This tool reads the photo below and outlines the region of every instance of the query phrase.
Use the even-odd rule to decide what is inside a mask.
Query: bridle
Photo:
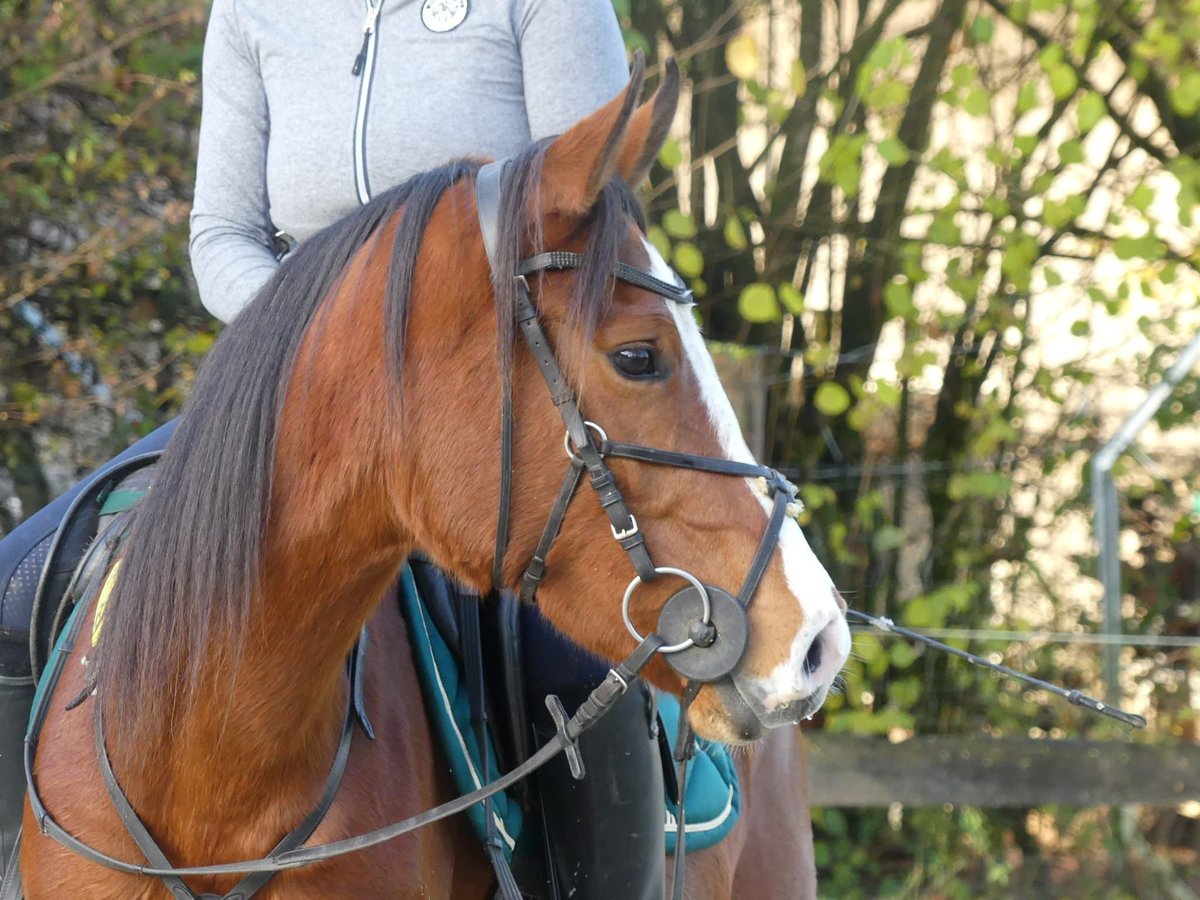
[[[729,678],[743,658],[749,638],[747,612],[769,563],[788,511],[797,507],[796,488],[776,470],[761,465],[611,441],[602,427],[586,419],[541,325],[531,294],[528,276],[583,268],[586,257],[575,252],[542,252],[518,262],[514,276],[516,322],[527,349],[534,358],[567,430],[563,442],[570,463],[535,552],[521,579],[520,600],[533,603],[546,570],[546,560],[585,473],[609,521],[612,537],[626,553],[636,573],[622,598],[622,617],[629,632],[640,645],[646,640],[631,622],[630,600],[639,585],[670,574],[688,581],[688,586],[669,597],[660,614],[654,636],[664,642],[656,649],[688,683],[684,692],[676,750],[679,808],[673,894],[682,897],[686,828],[685,794],[688,763],[695,745],[686,712],[702,685]],[[629,509],[605,459],[621,458],[644,463],[756,480],[773,504],[764,533],[736,597],[720,587],[706,585],[685,569],[654,564],[637,520]],[[485,164],[476,175],[476,199],[479,220],[494,286],[498,288],[499,235],[506,160]],[[500,496],[493,567],[493,585],[501,586],[510,519],[513,417],[511,382],[502,389]],[[662,296],[668,302],[690,306],[693,294],[676,273],[670,282],[618,260],[610,273],[614,279]],[[577,752],[567,751],[573,773],[582,778]],[[548,698],[550,710],[560,728],[566,715]]]
[[[538,366],[566,428],[564,445],[570,464],[535,551],[521,579],[520,599],[532,603],[546,571],[546,560],[585,473],[609,521],[612,537],[627,554],[635,572],[622,600],[622,617],[634,640],[644,640],[631,621],[630,602],[637,587],[667,573],[684,579],[689,585],[669,598],[660,616],[657,630],[666,642],[659,650],[686,679],[709,683],[728,676],[742,660],[748,639],[746,613],[769,563],[789,508],[796,504],[795,487],[776,470],[761,465],[611,441],[601,427],[584,416],[538,318],[528,280],[529,276],[583,268],[583,254],[555,251],[536,254],[519,262],[514,277],[516,322],[526,347]],[[685,569],[654,564],[639,523],[627,505],[607,462],[609,457],[755,480],[773,504],[763,536],[737,595],[702,582]],[[511,385],[505,385],[502,410],[500,496],[493,567],[493,584],[501,585],[511,503],[513,410]],[[507,161],[486,164],[477,174],[476,199],[482,235],[493,275],[496,280],[502,183]],[[693,295],[676,274],[672,283],[618,260],[611,273],[614,279],[662,296],[667,301],[690,307]]]
[[[349,752],[353,717],[348,710],[333,768],[318,806],[266,858],[194,867],[172,867],[124,796],[110,769],[101,731],[97,732],[102,775],[122,822],[150,861],[136,864],[101,852],[60,827],[44,806],[37,790],[33,761],[51,697],[83,617],[79,615],[47,671],[48,682],[33,710],[23,753],[29,800],[41,833],[88,860],[125,873],[160,878],[178,900],[246,900],[265,885],[271,875],[374,846],[456,814],[512,786],[564,752],[574,774],[583,777],[577,739],[613,706],[659,652],[690,683],[685,691],[676,756],[680,764],[675,894],[681,896],[686,833],[684,790],[693,741],[685,710],[701,685],[728,677],[742,660],[748,639],[746,612],[770,560],[790,505],[796,502],[794,486],[775,470],[758,465],[610,441],[602,428],[586,420],[542,328],[530,292],[528,276],[581,268],[583,255],[552,250],[520,261],[515,274],[517,327],[544,378],[566,427],[566,448],[570,461],[562,487],[522,580],[521,598],[532,603],[545,572],[545,562],[585,472],[610,522],[612,536],[627,553],[636,573],[623,597],[622,618],[638,644],[627,659],[615,666],[570,717],[553,694],[546,700],[557,729],[556,735],[516,768],[476,790],[404,820],[364,834],[326,844],[298,847],[317,827],[331,803]],[[609,457],[757,480],[773,503],[766,529],[736,597],[720,588],[704,584],[684,569],[654,565],[638,522],[626,504],[606,461]],[[494,583],[499,585],[508,541],[512,475],[513,418],[511,385],[505,384],[502,401],[500,498],[493,572]],[[507,160],[484,165],[477,174],[476,191],[480,225],[495,283],[502,183]],[[689,585],[671,596],[661,612],[657,631],[643,637],[632,624],[628,605],[637,587],[664,575],[677,575]],[[673,284],[619,261],[611,273],[615,279],[659,294],[672,303],[691,304],[691,293],[676,274]],[[247,876],[225,895],[197,894],[181,881],[182,877]]]

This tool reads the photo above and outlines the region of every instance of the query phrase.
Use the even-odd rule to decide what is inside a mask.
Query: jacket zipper
[[[383,0],[365,0],[365,15],[362,45],[351,70],[352,74],[360,78],[359,89],[354,123],[353,144],[353,158],[355,187],[360,204],[366,204],[372,198],[366,171],[365,140],[367,110],[375,63],[377,43],[377,29]]]

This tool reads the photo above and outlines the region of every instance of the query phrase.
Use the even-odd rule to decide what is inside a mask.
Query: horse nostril
[[[823,642],[819,634],[812,642],[803,662],[803,671],[805,675],[811,675],[819,669],[822,659],[822,648]]]

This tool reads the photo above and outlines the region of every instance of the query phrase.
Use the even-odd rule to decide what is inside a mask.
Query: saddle
[[[78,493],[53,538],[35,554],[41,564],[30,623],[30,679],[22,679],[19,692],[5,692],[0,703],[0,827],[0,865],[0,900],[21,900],[18,860],[25,780],[21,751],[36,682],[46,665],[55,642],[76,602],[96,587],[127,526],[132,510],[152,482],[153,464],[161,454],[157,451],[136,456],[108,467]]]

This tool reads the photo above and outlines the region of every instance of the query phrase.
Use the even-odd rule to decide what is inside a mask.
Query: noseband
[[[689,585],[671,596],[660,614],[656,631],[666,643],[659,650],[675,670],[689,681],[707,683],[726,678],[736,669],[746,650],[749,632],[746,612],[763,577],[790,506],[796,502],[795,487],[777,471],[760,465],[612,441],[601,427],[585,419],[537,316],[527,276],[582,268],[584,261],[582,254],[557,251],[536,254],[519,262],[515,276],[516,315],[520,333],[537,364],[566,428],[565,444],[570,463],[534,554],[521,579],[520,599],[533,603],[546,569],[546,560],[585,472],[608,518],[612,537],[628,555],[636,573],[623,596],[622,615],[627,629],[639,643],[644,639],[631,622],[630,602],[638,586],[664,575],[678,576]],[[685,569],[654,564],[635,516],[630,511],[606,461],[610,457],[657,465],[758,480],[761,491],[772,499],[772,510],[765,531],[736,596],[717,586],[706,585]],[[511,497],[513,412],[511,384],[504,387],[502,404],[500,498],[493,569],[493,584],[502,585],[503,561],[507,547]],[[477,175],[476,199],[481,230],[495,282],[497,269],[502,184],[507,160],[486,164]],[[693,296],[676,273],[671,283],[620,261],[615,263],[611,277],[682,305],[691,305]]]

